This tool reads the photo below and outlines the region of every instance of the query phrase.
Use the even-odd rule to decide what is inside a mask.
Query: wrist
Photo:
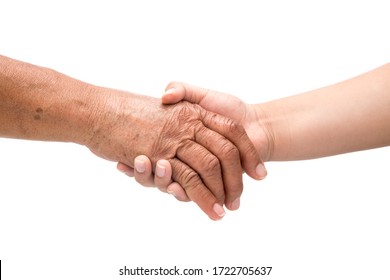
[[[159,112],[155,111],[153,104],[160,106],[160,100],[123,91],[105,88],[94,88],[93,93],[94,105],[90,107],[89,119],[87,123],[89,127],[85,140],[82,144],[88,147],[94,153],[98,156],[109,160],[122,162],[132,167],[135,157],[142,154],[150,156],[152,148],[149,144],[155,135],[160,135],[155,125],[156,119],[159,119]]]
[[[79,103],[81,106],[76,106],[74,116],[79,117],[80,125],[80,130],[76,138],[76,143],[84,145],[92,149],[100,143],[105,141],[111,133],[111,131],[116,120],[120,119],[121,105],[128,103],[121,97],[122,93],[120,91],[96,86],[91,85],[87,85],[84,92],[85,99]]]
[[[82,145],[89,146],[89,145],[99,131],[102,115],[101,113],[106,103],[104,94],[100,87],[95,86],[84,83],[80,83],[75,89],[75,94],[70,99],[65,106],[68,107],[68,118],[70,125],[73,129],[69,135],[71,137],[70,141]]]
[[[256,110],[258,122],[258,127],[262,127],[266,137],[268,144],[267,155],[266,156],[267,161],[280,161],[287,160],[291,158],[291,147],[292,143],[290,123],[291,119],[290,113],[287,113],[283,105],[279,104],[281,103],[272,101],[273,102],[269,102],[255,105],[256,106]]]
[[[257,104],[255,105],[250,105],[252,108],[254,117],[251,124],[253,128],[252,130],[256,133],[253,138],[254,144],[264,162],[272,161],[274,157],[276,142],[275,144],[276,139],[275,134],[274,123],[272,118],[266,107],[261,104]]]

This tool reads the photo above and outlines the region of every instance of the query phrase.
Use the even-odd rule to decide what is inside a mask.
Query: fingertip
[[[123,163],[119,162],[117,164],[117,170],[125,174],[130,177],[134,177],[134,169],[131,167]]]
[[[259,163],[261,164],[258,164],[255,171],[256,171],[256,175],[258,180],[262,180],[266,178],[267,174],[267,171],[264,164],[263,163]]]
[[[143,155],[139,155],[141,156],[137,156],[134,160],[134,176],[137,182],[144,186],[150,187],[148,186],[154,186],[151,162],[148,157],[147,157]]]
[[[158,160],[156,164],[154,179],[154,182],[157,188],[164,192],[168,192],[167,191],[168,186],[172,183],[172,170],[169,161],[165,160]]]
[[[175,88],[171,88],[167,90],[166,90],[162,97],[162,103],[165,104],[173,104],[178,102],[181,101],[184,96]]]
[[[251,149],[250,149],[239,155],[241,155],[242,166],[245,172],[252,178],[256,180],[263,180],[267,175],[267,171],[264,162],[259,157],[257,153]]]
[[[164,160],[158,160],[156,164],[156,175],[160,178],[168,178],[170,179],[172,175],[172,171],[171,166],[169,162],[170,161]]]
[[[156,165],[155,173],[158,178],[160,178],[160,179],[165,177],[166,175],[166,167],[161,164],[162,163],[157,162]]]
[[[145,155],[140,155],[135,158],[134,163],[135,171],[140,174],[151,171],[151,163],[148,157],[144,156]]]
[[[123,163],[119,162],[118,161],[117,166],[118,171],[125,172],[127,170],[128,166]]]
[[[187,194],[188,198],[198,205],[201,210],[212,219],[217,220],[221,220],[221,211],[217,214],[213,208],[217,201],[213,194],[210,191],[203,183],[201,179],[197,173],[185,164],[179,160],[175,158],[168,161],[171,163],[173,170],[173,179],[178,182],[182,184],[183,190]],[[175,191],[175,194],[178,198],[178,195]],[[217,208],[216,210],[221,210]],[[172,192],[172,189],[169,191]]]
[[[172,195],[178,200],[184,202],[189,202],[190,200],[184,190],[181,186],[181,185],[175,182],[169,185],[166,192]]]
[[[176,81],[172,81],[169,83],[168,84],[165,88],[165,91],[167,91],[172,88],[176,88],[175,87],[177,83]]]
[[[217,218],[215,219],[219,220],[223,218],[224,217],[226,213],[224,209],[220,204],[216,203],[215,203],[213,207],[213,210],[214,212],[217,216]]]
[[[240,197],[237,198],[231,202],[229,202],[225,204],[226,208],[230,210],[231,211],[235,211],[239,209],[240,205]]]

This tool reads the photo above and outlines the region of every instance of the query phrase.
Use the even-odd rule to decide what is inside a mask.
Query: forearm
[[[49,69],[14,60],[0,55],[0,137],[6,137],[23,139],[56,141],[73,142],[84,144],[92,137],[93,132],[91,116],[98,100],[94,95],[97,88]]]
[[[370,72],[337,84],[305,93],[262,104],[257,105],[257,113],[267,126],[274,143],[269,160],[275,161],[309,159],[374,148],[390,145],[390,63]]]

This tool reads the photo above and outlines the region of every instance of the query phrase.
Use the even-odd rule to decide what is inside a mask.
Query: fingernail
[[[239,209],[240,205],[240,198],[238,198],[234,200],[231,205],[231,210],[235,210]]]
[[[221,205],[216,203],[215,205],[214,203],[213,209],[216,214],[220,217],[222,218],[226,213],[225,212],[222,206]]]
[[[166,173],[166,169],[165,167],[158,164],[156,166],[156,175],[161,178],[163,178],[164,177]]]
[[[259,179],[263,179],[267,176],[267,172],[264,165],[263,164],[259,164],[256,168],[256,173],[259,177]]]
[[[174,196],[175,198],[176,196],[176,195],[174,191],[167,189],[167,193]]]
[[[126,173],[126,170],[125,169],[117,168],[117,170],[123,173]]]
[[[135,168],[138,173],[141,173],[145,172],[146,168],[146,166],[144,162],[140,160],[135,160]]]
[[[171,88],[165,91],[165,95],[167,95],[175,93],[176,89],[175,88]]]

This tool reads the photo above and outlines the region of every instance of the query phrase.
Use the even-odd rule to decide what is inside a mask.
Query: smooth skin
[[[255,179],[260,178],[255,169],[263,165],[257,152],[241,125],[225,117],[207,111],[198,105],[184,102],[173,105],[162,105],[159,99],[92,85],[72,78],[47,68],[37,66],[0,56],[0,137],[47,141],[71,142],[86,146],[99,157],[112,161],[121,162],[130,168],[135,166],[139,168],[139,163],[143,160],[136,160],[137,155],[146,155],[149,159],[143,169],[152,170],[159,159],[164,159],[163,164],[169,165],[169,176],[180,184],[187,197],[193,201],[213,220],[220,220],[225,214],[223,205],[239,196],[242,191],[242,168]]]
[[[259,104],[246,104],[234,96],[181,83],[173,82],[167,86],[165,94],[162,98],[163,104],[173,104],[183,100],[200,105],[205,109],[233,119],[242,125],[246,130],[251,140],[264,161],[286,161],[312,159],[357,151],[382,147],[390,145],[390,63],[369,72],[339,83],[297,95]],[[161,189],[165,189],[179,200],[186,201],[190,199],[185,193],[179,184],[170,182],[170,170],[169,163],[165,161],[158,161],[156,167],[163,166],[166,171],[163,177],[158,169],[154,174],[148,168],[142,173],[136,172],[132,174],[130,169],[121,165],[118,168],[126,168],[128,174],[133,175],[138,182],[150,185],[154,184]],[[140,157],[136,159],[148,164],[148,157]]]

